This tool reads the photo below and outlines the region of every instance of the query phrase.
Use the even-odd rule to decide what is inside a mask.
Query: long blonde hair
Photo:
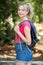
[[[33,12],[34,10],[31,4],[26,2],[23,2],[18,5],[21,6],[22,5],[27,8],[28,14],[27,15],[28,19],[30,19],[31,20],[33,16]]]

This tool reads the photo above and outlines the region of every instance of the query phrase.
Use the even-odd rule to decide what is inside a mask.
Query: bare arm
[[[28,39],[27,35],[28,37],[27,32],[29,35],[29,31],[26,31],[31,29],[28,28],[27,30],[27,27],[24,28],[25,36],[27,37],[24,37],[20,31],[18,26],[16,26],[14,30],[19,36],[26,44],[31,45],[29,43],[31,42],[29,40],[30,36]]]
[[[27,45],[30,45],[31,43],[31,39],[30,28],[27,26],[25,26],[24,30],[25,36],[27,40]]]

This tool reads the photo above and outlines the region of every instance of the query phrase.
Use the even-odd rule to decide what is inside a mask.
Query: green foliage
[[[11,27],[9,23],[4,20],[7,19],[10,15],[12,12],[12,0],[3,0],[5,1],[1,0],[0,1],[0,45],[11,44],[11,40],[14,38],[14,32],[12,28],[11,30]]]
[[[0,19],[4,20],[4,19],[8,18],[8,17],[11,13],[11,2],[12,4],[11,0],[3,0],[5,1],[1,0],[0,1]]]
[[[32,0],[25,0],[25,2],[33,3],[32,2]]]
[[[17,20],[17,11],[18,1],[14,0],[12,0],[12,9],[13,21]]]
[[[1,21],[0,24],[0,45],[11,44],[11,42],[14,38],[14,32],[13,27],[11,30],[11,25],[7,22],[3,21],[5,22]]]
[[[39,22],[43,21],[43,9],[42,4],[43,6],[43,0],[35,0],[33,1],[34,3],[35,15],[38,16]]]

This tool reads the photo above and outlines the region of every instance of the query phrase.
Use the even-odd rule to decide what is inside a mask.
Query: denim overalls
[[[16,61],[23,62],[28,62],[32,60],[32,52],[27,46],[24,42],[19,42],[15,44],[16,56]]]

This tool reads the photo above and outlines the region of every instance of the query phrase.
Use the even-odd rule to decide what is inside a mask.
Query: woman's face
[[[21,6],[19,6],[18,10],[18,14],[20,18],[26,17],[28,13],[27,8],[26,10],[26,6],[25,8],[22,4]]]

